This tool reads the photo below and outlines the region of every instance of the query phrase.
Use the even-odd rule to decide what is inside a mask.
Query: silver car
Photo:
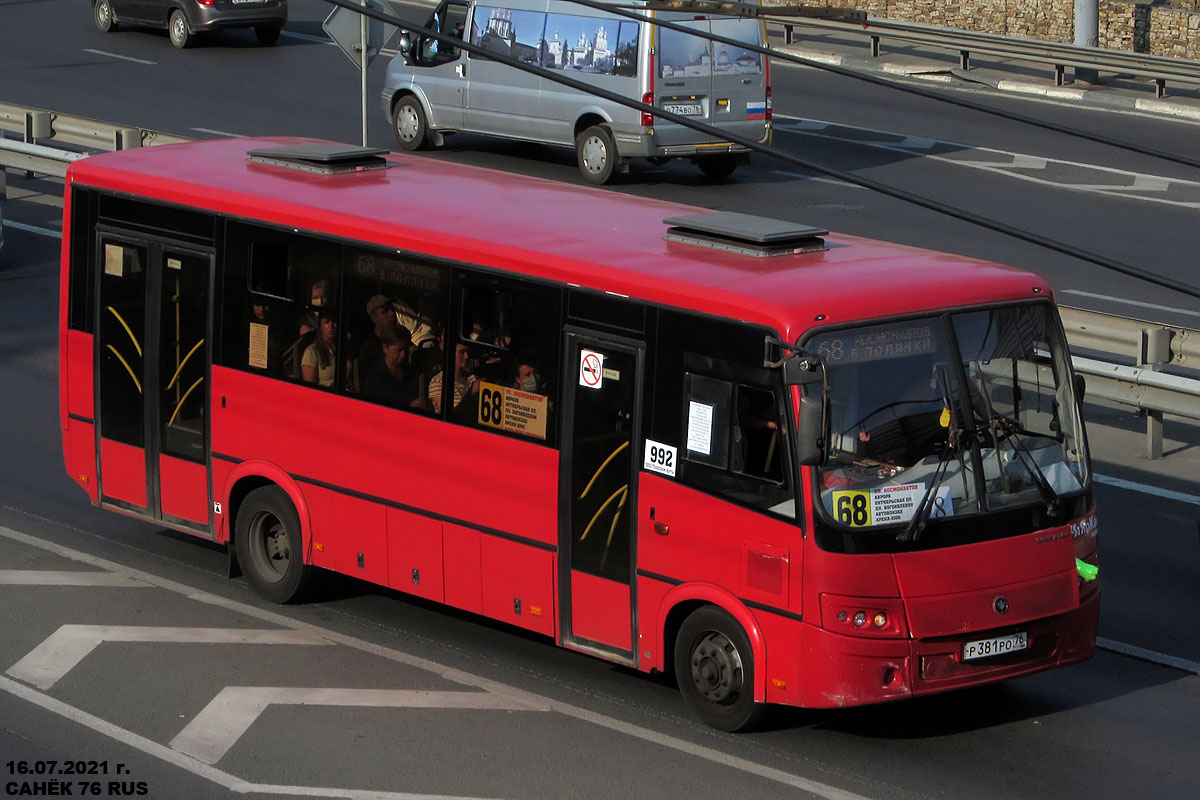
[[[178,48],[188,47],[199,33],[228,28],[253,28],[259,42],[270,45],[276,42],[287,19],[287,0],[92,0],[94,21],[99,30],[107,33],[121,24],[166,28],[172,45]]]
[[[715,137],[543,77],[423,36],[402,35],[399,55],[390,62],[381,99],[400,147],[407,150],[440,145],[445,134],[462,131],[574,147],[581,175],[591,183],[603,184],[628,167],[629,158],[646,158],[658,164],[675,157],[690,158],[710,178],[723,179],[748,158],[749,149],[722,138],[720,132],[768,143],[772,131],[767,58],[751,48],[765,46],[765,28],[759,19],[657,11],[657,17],[683,26],[687,31],[663,28],[560,0],[443,0],[425,26],[482,48],[574,79],[718,129]],[[745,44],[746,48],[710,40],[710,33]]]

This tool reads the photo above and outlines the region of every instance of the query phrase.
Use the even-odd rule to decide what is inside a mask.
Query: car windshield
[[[1087,460],[1065,343],[1052,306],[1042,303],[940,315],[819,334],[804,345],[825,360],[829,389],[829,459],[819,470],[820,505],[832,520],[853,528],[909,523],[920,508],[931,519],[1036,503],[1054,504],[1061,496],[1081,489],[1087,483]]]

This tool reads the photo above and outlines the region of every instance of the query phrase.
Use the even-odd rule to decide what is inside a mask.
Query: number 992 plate
[[[962,660],[966,661],[991,657],[1021,651],[1028,648],[1028,632],[1019,632],[1010,635],[966,642],[963,646]]]

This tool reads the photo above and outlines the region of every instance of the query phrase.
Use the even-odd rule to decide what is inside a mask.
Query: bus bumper
[[[812,626],[804,626],[802,663],[807,665],[802,678],[800,704],[814,709],[864,705],[930,694],[1006,680],[1086,660],[1094,651],[1099,611],[1099,591],[1095,592],[1073,611],[1013,627],[1028,632],[1028,649],[1016,653],[968,662],[962,660],[963,642],[1011,632],[1007,629],[975,632],[956,636],[913,640],[871,639],[845,636]]]

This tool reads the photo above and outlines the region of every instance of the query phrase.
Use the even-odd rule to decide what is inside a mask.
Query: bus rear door
[[[101,503],[209,534],[211,530],[211,495],[208,459],[209,292],[213,255],[197,247],[110,229],[98,235],[99,265],[96,410]]]
[[[632,591],[635,556],[634,541],[638,463],[636,458],[644,349],[640,343],[580,332],[566,333],[566,358],[560,515],[560,596],[563,643],[631,664],[635,662]]]

